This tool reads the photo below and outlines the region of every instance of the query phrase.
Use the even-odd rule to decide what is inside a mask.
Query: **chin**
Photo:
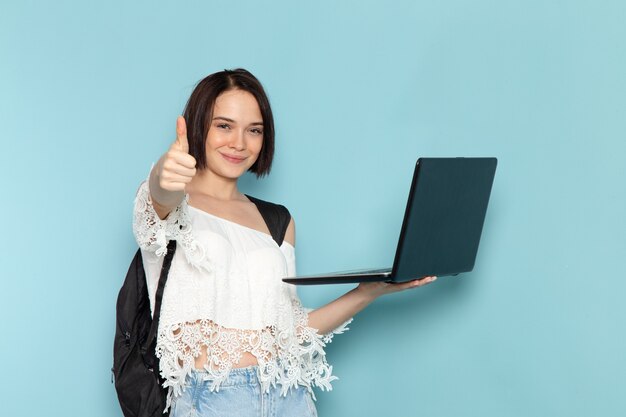
[[[217,175],[224,178],[232,179],[236,179],[242,176],[249,168],[248,163],[244,166],[233,166],[229,164],[224,163],[218,159],[219,160],[211,160],[207,157],[207,168]]]
[[[244,175],[247,171],[247,168],[243,170],[237,169],[239,170],[222,170],[222,171],[218,173],[223,177],[231,179],[237,179]]]

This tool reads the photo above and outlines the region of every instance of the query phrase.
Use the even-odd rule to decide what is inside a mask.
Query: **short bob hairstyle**
[[[185,107],[184,116],[186,122],[189,147],[189,152],[196,160],[196,166],[199,171],[207,168],[206,153],[205,147],[206,139],[211,123],[214,105],[217,97],[224,92],[230,90],[242,90],[251,93],[255,98],[259,106],[263,123],[263,143],[258,158],[248,171],[255,173],[257,177],[267,175],[270,171],[274,153],[274,139],[275,133],[272,113],[268,98],[261,84],[255,76],[245,69],[238,68],[233,70],[226,70],[214,73],[201,80],[193,91]]]

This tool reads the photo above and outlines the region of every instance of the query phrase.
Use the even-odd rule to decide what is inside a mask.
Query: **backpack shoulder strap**
[[[273,238],[280,247],[282,245],[287,228],[291,219],[291,216],[287,208],[281,205],[262,200],[246,195],[256,206],[263,218]]]
[[[165,285],[174,254],[176,250],[176,240],[170,240],[167,247],[167,252],[164,258],[155,298],[155,305],[149,334],[145,345],[146,347],[151,346],[157,332],[159,323],[160,312]]]

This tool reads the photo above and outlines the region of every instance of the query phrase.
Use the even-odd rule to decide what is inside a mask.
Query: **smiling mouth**
[[[231,156],[224,154],[220,153],[221,156],[227,161],[231,163],[238,164],[242,163],[246,158],[244,157],[239,157]]]

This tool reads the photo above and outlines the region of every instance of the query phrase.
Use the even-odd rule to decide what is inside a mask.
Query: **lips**
[[[237,156],[220,153],[221,156],[227,161],[231,163],[238,164],[242,163],[246,158],[244,157]]]

